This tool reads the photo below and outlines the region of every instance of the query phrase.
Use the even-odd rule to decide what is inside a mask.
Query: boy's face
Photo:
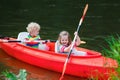
[[[30,34],[33,38],[34,37],[38,35],[39,33],[39,31],[37,30],[35,31],[31,31]]]
[[[62,36],[60,42],[61,40],[61,44],[66,45],[67,45],[69,41],[68,40],[68,36]]]

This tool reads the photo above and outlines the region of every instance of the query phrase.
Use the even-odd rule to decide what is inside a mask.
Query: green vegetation
[[[8,80],[28,80],[26,78],[27,74],[25,69],[20,69],[19,74],[17,75],[9,71],[4,71],[3,74],[6,78]]]
[[[25,69],[20,69],[19,74],[17,75],[11,72],[10,71],[9,69],[11,68],[2,63],[0,63],[0,80],[28,80],[26,78],[27,74]]]
[[[7,69],[9,69],[9,67],[2,63],[0,63],[0,74]]]
[[[111,35],[113,36],[107,36],[109,37],[105,38],[105,41],[108,43],[106,45],[108,46],[104,47],[103,48],[103,52],[102,50],[103,55],[105,55],[106,56],[117,60],[120,66],[120,36],[119,35],[115,36]]]
[[[2,72],[4,72],[4,71],[9,69],[9,67],[2,63],[0,63],[0,80],[5,80],[3,74],[2,76]]]
[[[113,36],[114,35],[110,36],[107,36],[109,37],[105,38],[106,43],[107,42],[105,46],[104,48],[103,46],[103,52],[102,50],[103,55],[114,59],[117,60],[118,64],[118,68],[116,70],[118,74],[117,76],[113,75],[111,76],[112,78],[112,80],[120,80],[120,36],[119,35]],[[106,47],[106,45],[107,45],[107,46]]]

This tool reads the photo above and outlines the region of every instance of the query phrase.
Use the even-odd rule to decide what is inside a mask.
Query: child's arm
[[[70,51],[70,47],[66,47],[64,50],[64,52],[69,52]]]
[[[75,35],[77,35],[75,44],[73,45],[78,46],[79,46],[81,42],[80,38],[77,33],[76,31],[74,34]],[[72,44],[68,45],[70,46],[64,48],[64,52],[69,52]]]
[[[69,52],[70,51],[71,45],[70,45],[64,49],[64,52]]]

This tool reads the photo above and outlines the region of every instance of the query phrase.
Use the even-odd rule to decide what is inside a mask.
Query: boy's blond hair
[[[40,25],[39,24],[35,22],[31,22],[31,24],[30,22],[26,28],[29,33],[32,31],[37,31],[35,30],[39,31],[40,29]]]

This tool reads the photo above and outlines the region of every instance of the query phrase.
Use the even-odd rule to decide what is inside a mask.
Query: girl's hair
[[[71,40],[70,34],[66,31],[61,31],[59,35],[58,40],[60,43],[61,45],[61,37],[64,36],[68,36],[68,45],[70,45],[72,41]]]
[[[40,25],[38,23],[32,22],[31,23],[30,22],[26,28],[29,33],[34,30],[34,31],[38,30],[39,32],[40,28]]]

